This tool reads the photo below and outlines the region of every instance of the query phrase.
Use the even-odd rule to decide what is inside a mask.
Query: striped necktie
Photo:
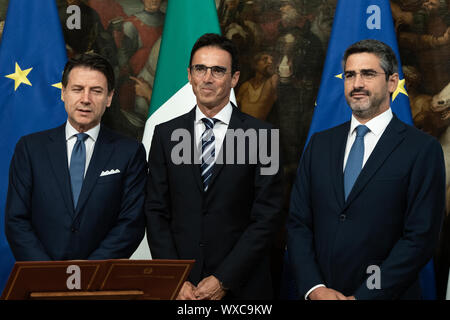
[[[203,183],[204,191],[207,191],[210,180],[212,175],[213,167],[215,160],[215,137],[213,131],[214,125],[220,120],[212,118],[202,118],[202,120],[205,125],[205,130],[201,136],[202,150],[201,161],[202,159],[201,168],[201,175]]]

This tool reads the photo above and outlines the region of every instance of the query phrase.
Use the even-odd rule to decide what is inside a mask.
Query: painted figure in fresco
[[[77,54],[88,52],[94,52],[102,55],[113,65],[117,65],[117,49],[113,40],[110,34],[106,32],[102,24],[99,16],[97,12],[81,0],[66,0],[58,2],[58,9],[66,45],[67,53],[69,58]],[[79,6],[81,15],[80,20],[80,29],[75,28],[71,29],[67,26],[67,20],[73,13],[67,13],[67,8],[72,5]]]
[[[134,87],[136,96],[135,103],[134,113],[132,114],[128,113],[128,117],[136,126],[144,127],[147,116],[151,98],[153,87],[153,85],[156,73],[156,69],[159,53],[161,42],[161,37],[155,43],[149,55],[148,59],[146,63],[140,72],[136,77],[130,75],[130,79],[134,81],[135,83]]]
[[[128,65],[131,69],[132,73],[136,75],[140,72],[147,61],[148,57],[153,46],[161,35],[164,22],[164,15],[160,10],[161,0],[142,0],[144,7],[142,11],[135,14],[126,19],[123,24],[123,30],[124,36],[119,51],[119,64],[121,67]]]
[[[120,110],[125,118],[129,121],[132,126],[143,129],[147,115],[148,107],[141,98],[141,88],[149,89],[148,85],[152,81],[149,77],[144,78],[141,73],[146,65],[150,59],[157,61],[157,56],[159,49],[154,53],[152,58],[149,57],[156,43],[161,38],[164,21],[164,14],[161,10],[161,0],[141,0],[144,6],[143,10],[125,19],[122,28],[123,35],[118,50],[118,58],[120,70],[119,83],[119,98]],[[156,68],[156,64],[152,67]]]
[[[298,163],[298,156],[302,151],[307,135],[313,111],[314,104],[320,81],[320,71],[325,57],[320,39],[311,32],[311,23],[306,18],[306,12],[300,12],[301,8],[292,1],[282,1],[279,10],[281,14],[281,18],[278,28],[278,35],[275,48],[278,53],[278,60],[276,67],[279,77],[279,84],[277,90],[277,100],[267,120],[280,127],[281,142],[285,155],[288,180],[294,176]]]
[[[423,0],[419,3],[413,2],[411,5],[411,0],[399,0],[391,4],[393,15],[397,29],[397,33],[401,56],[409,60],[414,56],[415,61],[408,61],[417,65],[421,73],[423,80],[422,85],[424,93],[434,95],[444,88],[450,80],[450,15],[448,5],[445,0]]]
[[[139,140],[141,140],[147,115],[152,90],[164,20],[164,2],[160,0],[136,0],[132,1],[110,0],[89,0],[90,6],[98,12],[102,25],[113,39],[117,49],[116,70],[118,95],[114,97],[111,107],[105,114],[105,122],[113,128]]]
[[[237,98],[238,105],[240,105],[242,111],[255,117],[261,120],[265,120],[268,114],[271,110],[274,103],[277,98],[277,89],[278,75],[275,73],[272,54],[262,52],[255,55],[252,66],[255,73],[254,77],[245,82],[240,86]]]
[[[316,8],[314,18],[312,19],[311,26],[311,32],[319,38],[322,44],[322,49],[326,52],[331,31],[334,15],[334,11],[336,6],[337,0],[322,0],[321,4]]]

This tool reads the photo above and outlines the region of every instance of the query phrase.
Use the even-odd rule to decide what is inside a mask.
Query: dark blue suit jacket
[[[292,190],[288,230],[288,250],[300,296],[304,296],[307,291],[317,284],[323,284],[348,296],[353,294],[358,299],[420,299],[418,275],[422,267],[429,261],[437,244],[445,206],[445,169],[442,148],[436,139],[398,120],[395,114],[363,168],[347,200],[344,201],[343,164],[346,141],[350,126],[350,122],[316,134],[312,137],[301,159],[296,180]],[[373,274],[366,269],[372,264],[380,267],[381,289],[369,289],[365,281]]]
[[[143,237],[145,228],[145,219],[143,211],[147,170],[145,151],[142,144],[117,134],[102,125],[94,149],[81,191],[77,207],[74,209],[69,175],[65,131],[65,124],[57,128],[22,137],[17,144],[10,168],[9,186],[5,214],[5,228],[7,238],[16,260],[55,260],[128,258],[138,246]],[[102,171],[113,170],[120,169],[120,173],[101,176]]]

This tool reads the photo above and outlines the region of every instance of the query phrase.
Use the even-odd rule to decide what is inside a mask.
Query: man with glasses
[[[430,259],[437,244],[445,206],[445,169],[442,148],[436,139],[400,121],[390,109],[390,97],[397,87],[399,79],[397,60],[392,49],[378,40],[362,40],[349,47],[345,52],[343,61],[345,98],[352,111],[352,120],[339,126],[313,135],[301,159],[296,180],[292,190],[288,229],[288,250],[299,292],[305,299],[328,299],[333,300],[358,299],[419,299],[421,295],[419,283],[419,272]]]
[[[253,149],[258,155],[262,148],[269,148],[269,154],[277,153],[278,149],[270,151],[271,126],[242,112],[230,102],[230,90],[235,87],[239,79],[237,51],[233,43],[226,38],[215,34],[205,34],[193,45],[188,71],[188,77],[198,104],[188,113],[165,123],[156,126],[149,156],[149,173],[146,207],[148,241],[153,258],[164,259],[195,259],[196,261],[187,281],[182,286],[178,299],[269,299],[273,297],[270,267],[270,247],[274,234],[282,224],[281,212],[283,192],[281,171],[277,170],[274,174],[262,174],[265,167],[259,156],[255,162],[250,161]],[[173,133],[184,128],[191,139],[189,144],[197,151],[187,154],[191,161],[176,164],[173,158],[178,141],[174,141]],[[265,130],[270,133],[267,142],[261,140],[245,143],[241,149],[235,144],[233,135],[229,135],[230,130],[240,130],[244,132],[257,132]],[[229,161],[231,154],[238,158],[245,159],[245,163]]]

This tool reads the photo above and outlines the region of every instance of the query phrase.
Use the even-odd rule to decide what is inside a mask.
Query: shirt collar
[[[228,102],[228,103],[225,107],[220,110],[220,112],[215,115],[214,118],[219,120],[223,123],[227,125],[229,125],[233,109],[233,108],[230,102]],[[195,113],[195,123],[200,123],[202,118],[207,118],[207,116],[203,114],[203,113],[197,105]]]
[[[66,121],[65,134],[66,132],[66,141],[73,137],[75,135],[79,133],[69,122],[70,121]],[[100,122],[99,124],[85,132],[88,136],[96,142],[97,139],[99,134],[100,128]]]
[[[365,123],[364,125],[365,125],[369,128],[371,132],[377,136],[381,135],[384,131],[393,117],[393,113],[390,107],[389,109]],[[361,123],[352,115],[350,130],[350,134],[351,136],[354,132],[355,128],[359,125],[361,125]]]

